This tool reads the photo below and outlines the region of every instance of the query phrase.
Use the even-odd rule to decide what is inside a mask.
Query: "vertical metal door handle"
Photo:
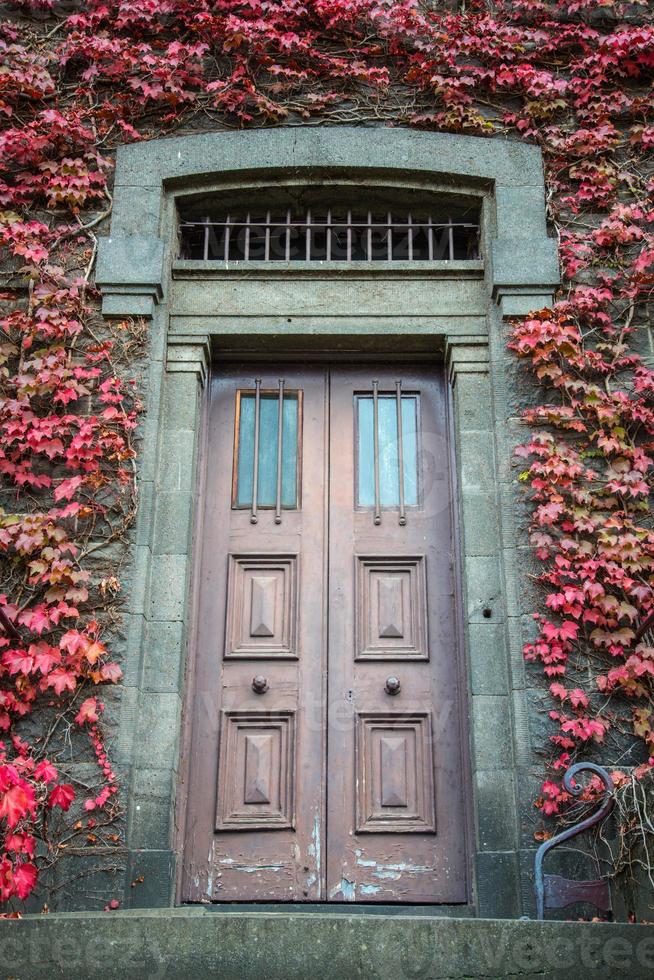
[[[399,501],[399,525],[402,526],[406,525],[406,516],[404,490],[404,464],[403,441],[402,402],[402,391],[401,382],[399,379],[396,383],[396,405],[398,460],[398,479]]]
[[[283,451],[283,420],[284,398],[284,379],[279,379],[278,398],[278,423],[277,446],[277,476],[276,491],[275,524],[281,524],[282,520],[281,512],[282,508],[282,473]]]

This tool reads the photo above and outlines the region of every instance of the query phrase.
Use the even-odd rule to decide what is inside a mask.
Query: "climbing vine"
[[[654,18],[649,4],[593,0],[422,2],[418,0],[128,0],[17,0],[4,6],[0,36],[0,244],[5,260],[0,327],[0,469],[3,479],[0,543],[4,559],[0,627],[0,900],[28,898],[42,870],[72,844],[118,841],[119,785],[104,742],[100,689],[122,679],[111,652],[122,596],[117,546],[126,546],[136,509],[134,434],[140,409],[137,366],[148,338],[141,323],[102,323],[92,281],[97,238],[110,211],[113,150],[117,144],[180,130],[288,124],[382,123],[537,142],[544,152],[550,221],[559,238],[564,283],[557,304],[514,324],[509,345],[536,381],[523,419],[534,433],[519,451],[532,512],[530,532],[541,595],[525,657],[547,678],[551,732],[542,754],[546,771],[537,804],[544,814],[564,817],[571,802],[561,788],[561,775],[578,754],[599,747],[633,800],[654,767],[654,536],[650,508],[654,446],[654,382],[647,308],[654,286],[653,184],[654,114]],[[90,754],[98,766],[94,780],[66,776]],[[643,811],[625,806],[624,825],[643,829]]]

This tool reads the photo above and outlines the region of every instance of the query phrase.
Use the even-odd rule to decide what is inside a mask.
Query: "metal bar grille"
[[[260,402],[261,382],[261,378],[255,379],[255,408],[254,431],[253,464],[252,495],[252,501],[250,522],[255,525],[258,521],[257,509],[258,507],[258,487],[259,453],[260,419],[261,409]]]
[[[282,488],[283,446],[284,395],[284,387],[285,383],[284,379],[279,379],[278,398],[278,419],[277,442],[277,460],[276,491],[275,524],[281,524],[282,520],[281,512],[282,508]]]
[[[399,511],[399,525],[402,526],[406,525],[406,515],[404,485],[404,463],[403,440],[402,399],[402,383],[400,379],[396,383],[396,408],[397,430],[398,464]]]
[[[209,258],[210,230],[211,221],[209,215],[204,220],[205,229],[204,227],[203,245],[203,257],[205,261]]]
[[[266,216],[266,225],[264,233],[264,243],[265,241],[264,250],[264,260],[269,262],[270,258],[270,237],[271,231],[270,227],[271,223],[271,216],[270,211],[267,211]]]
[[[450,217],[419,216],[414,213],[375,213],[369,210],[357,213],[349,209],[339,212],[333,208],[320,212],[314,208],[299,216],[289,208],[285,213],[263,212],[259,215],[249,211],[241,216],[232,212],[218,216],[184,221],[180,223],[181,258],[220,261],[285,261],[346,261],[421,261],[475,259],[479,257],[479,225],[472,221],[454,220]]]
[[[225,224],[224,237],[224,255],[223,257],[225,262],[229,261],[230,237],[231,226],[230,221],[230,215],[228,214],[226,218]]]
[[[250,214],[248,213],[246,217],[246,222],[244,238],[244,257],[246,261],[249,260],[250,244],[251,227],[250,220]]]
[[[374,525],[381,525],[380,471],[379,464],[379,420],[378,397],[378,380],[372,380],[373,398],[373,442],[374,464]]]

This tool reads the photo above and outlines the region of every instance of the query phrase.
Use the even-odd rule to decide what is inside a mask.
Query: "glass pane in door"
[[[259,398],[257,500],[258,508],[275,508],[277,491],[279,396],[279,392],[262,391]],[[233,505],[238,508],[252,507],[254,467],[254,453],[256,422],[256,397],[253,391],[238,392],[238,414],[237,439],[235,450],[236,485]],[[282,409],[283,413],[281,455],[282,470],[281,497],[282,508],[291,509],[298,507],[298,448],[300,392],[284,392]]]
[[[400,472],[399,465],[398,410],[396,394],[380,393],[377,398],[378,412],[377,424],[380,497],[381,506],[388,508],[398,507],[400,502],[399,485]],[[374,429],[374,403],[373,394],[356,395],[357,449],[357,471],[356,478],[357,506],[363,508],[374,507],[375,497],[374,452],[375,448]],[[418,505],[418,395],[401,395],[401,410],[404,499],[407,506]]]

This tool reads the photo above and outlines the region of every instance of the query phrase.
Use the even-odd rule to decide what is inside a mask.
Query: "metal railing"
[[[264,216],[249,213],[239,216],[228,212],[224,216],[182,221],[179,226],[180,258],[210,261],[287,261],[421,261],[475,259],[479,256],[479,225],[474,222],[435,219],[431,216],[418,218],[408,213],[400,219],[390,211],[382,215],[367,211],[365,216],[353,214],[352,209],[335,216],[330,209],[323,215],[314,215],[310,208],[300,218],[288,208],[285,214],[266,212]]]

